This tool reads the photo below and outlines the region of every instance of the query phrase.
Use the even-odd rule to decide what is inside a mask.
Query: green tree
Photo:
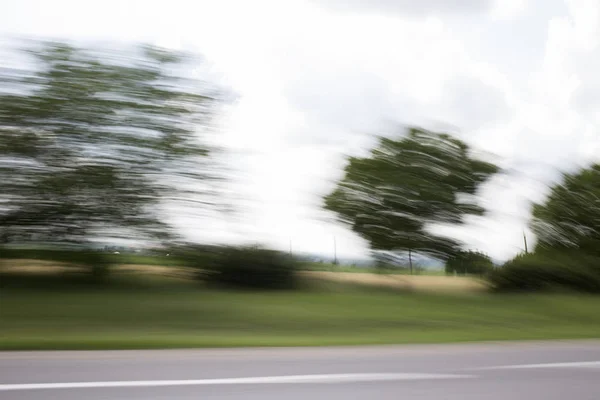
[[[564,289],[595,293],[600,293],[600,260],[597,256],[588,254],[577,250],[568,250],[564,249],[546,249],[540,252],[530,253],[523,253],[508,261],[501,268],[495,268],[487,277],[492,287],[498,291],[563,291]]]
[[[478,187],[498,170],[495,165],[471,157],[467,144],[448,135],[412,128],[404,138],[397,140],[381,138],[377,147],[373,149],[369,157],[361,158],[351,157],[345,171],[345,175],[338,183],[336,188],[325,199],[325,208],[336,213],[341,220],[349,224],[353,230],[368,241],[373,250],[403,251],[410,253],[415,252],[443,259],[454,252],[457,244],[454,240],[437,236],[428,231],[428,226],[437,223],[461,223],[465,215],[481,215],[484,210],[473,201]]]
[[[571,174],[564,174],[562,183],[555,185],[545,202],[534,206],[531,227],[537,237],[536,252],[552,249],[557,250],[571,250],[575,249],[593,255],[600,256],[600,165],[596,164],[590,167]]]
[[[494,267],[492,260],[486,254],[475,251],[458,251],[450,256],[446,261],[445,266],[445,270],[447,274],[456,274],[461,275],[470,274],[483,275],[491,271]]]
[[[530,226],[537,237],[537,241],[534,252],[518,255],[489,276],[492,286],[499,290],[547,290],[566,289],[597,293],[600,291],[600,165],[596,164],[572,173],[563,174],[561,182],[553,186],[547,199],[542,203],[534,205]]]
[[[165,239],[173,232],[164,221],[162,210],[165,205],[180,201],[212,204],[215,200],[204,196],[210,193],[209,184],[217,178],[209,156],[211,148],[201,138],[199,127],[206,126],[214,114],[222,92],[190,77],[189,58],[183,55],[143,46],[125,51],[92,51],[60,43],[41,43],[26,51],[31,60],[30,68],[17,71],[0,70],[0,179],[3,186],[0,195],[0,238],[3,242],[20,241],[85,242],[99,237],[149,239]]]

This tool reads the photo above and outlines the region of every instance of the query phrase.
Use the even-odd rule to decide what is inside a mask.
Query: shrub
[[[472,251],[459,251],[446,260],[445,271],[448,274],[457,274],[462,275],[469,274],[484,275],[490,272],[494,269],[494,265],[490,258],[484,253]]]
[[[209,267],[209,273],[207,277],[210,282],[225,286],[243,288],[270,289],[281,289],[294,287],[296,283],[296,273],[297,265],[293,258],[280,252],[256,247],[229,247],[221,249]]]
[[[171,248],[169,251],[171,258],[179,261],[179,263],[189,267],[201,270],[206,269],[212,269],[220,258],[223,253],[224,247],[214,245],[210,246],[208,245],[187,244]]]
[[[600,258],[579,253],[568,253],[554,251],[550,252],[525,254],[520,255],[509,261],[488,276],[492,287],[499,291],[535,291],[565,289],[585,292],[600,293]]]

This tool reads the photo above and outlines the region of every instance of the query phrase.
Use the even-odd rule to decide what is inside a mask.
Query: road
[[[600,341],[535,342],[327,348],[215,349],[200,350],[0,352],[0,400],[28,399],[145,400],[201,399],[205,400],[256,399],[266,400],[293,399],[361,399],[492,400],[524,399],[529,400],[600,400]]]

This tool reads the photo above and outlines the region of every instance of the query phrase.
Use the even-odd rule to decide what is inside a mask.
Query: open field
[[[595,338],[600,336],[600,297],[565,295],[492,295],[469,289],[437,294],[402,290],[404,283],[396,287],[383,285],[379,282],[365,284],[312,272],[317,276],[305,277],[306,285],[301,290],[285,292],[215,291],[183,275],[173,274],[174,269],[153,267],[153,273],[146,267],[127,266],[113,276],[108,284],[100,285],[78,281],[75,275],[67,280],[62,274],[6,273],[0,275],[0,349],[84,349],[249,346],[275,346],[416,343],[521,339]],[[459,278],[447,277],[444,281],[453,280],[471,286]],[[441,277],[405,277],[419,279]]]
[[[55,251],[51,249],[29,249],[25,250],[11,249],[2,249],[0,262],[4,265],[10,265],[16,263],[22,264],[27,263],[56,263],[57,256],[63,256],[69,252]],[[169,266],[180,266],[185,264],[185,261],[179,258],[157,255],[124,254],[101,253],[104,259],[112,263],[121,265],[128,264],[148,265]]]
[[[414,275],[362,273],[315,271],[301,271],[302,276],[313,279],[333,282],[396,289],[406,291],[429,292],[435,292],[472,293],[483,292],[487,290],[487,285],[481,280],[469,277]]]
[[[363,268],[349,267],[340,271],[312,270],[303,270],[298,273],[306,280],[367,286],[413,291],[440,292],[478,292],[485,291],[487,287],[484,282],[479,279],[471,277],[451,277],[443,275],[408,275],[395,273],[389,274],[375,273]],[[66,264],[42,260],[34,260],[21,259],[17,260],[4,260],[0,270],[6,273],[27,273],[36,274],[59,273],[78,270],[77,268]],[[164,266],[153,264],[123,264],[115,266],[112,270],[116,274],[133,274],[187,278],[191,279],[197,270],[181,266]],[[346,270],[352,268],[351,272]]]
[[[161,255],[121,254],[103,253],[104,259],[116,265],[146,265],[182,267],[186,265],[186,260],[177,257]],[[0,261],[0,265],[7,265],[56,264],[55,258],[56,254],[49,250],[32,249],[25,252],[12,249],[8,250],[4,249],[1,255]],[[336,265],[331,263],[321,262],[312,262],[300,261],[299,264],[301,270],[316,271],[359,273],[372,272],[390,274],[407,275],[411,272],[406,268],[393,268],[382,271],[375,271],[375,269],[364,266],[344,265]],[[439,269],[433,269],[415,268],[414,275],[422,275],[445,276],[444,270]]]

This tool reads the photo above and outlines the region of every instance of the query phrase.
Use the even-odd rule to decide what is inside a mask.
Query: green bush
[[[600,258],[575,252],[564,253],[566,252],[550,251],[552,252],[522,254],[509,261],[503,266],[493,271],[489,276],[492,287],[499,291],[524,291],[571,290],[594,293],[600,293]]]
[[[484,253],[472,251],[459,251],[446,260],[445,271],[448,274],[454,274],[463,275],[467,274],[480,275],[484,275],[490,272],[494,269],[494,265],[490,258]]]
[[[177,260],[177,265],[182,265],[188,267],[195,268],[199,270],[209,270],[214,268],[221,257],[225,248],[225,247],[213,245],[212,246],[195,244],[187,244],[181,246],[175,247],[169,250],[170,257],[168,258]]]
[[[217,256],[212,259],[207,278],[210,282],[229,287],[266,289],[278,289],[291,288],[295,286],[297,265],[293,258],[280,252],[256,247],[229,247],[220,249]]]

